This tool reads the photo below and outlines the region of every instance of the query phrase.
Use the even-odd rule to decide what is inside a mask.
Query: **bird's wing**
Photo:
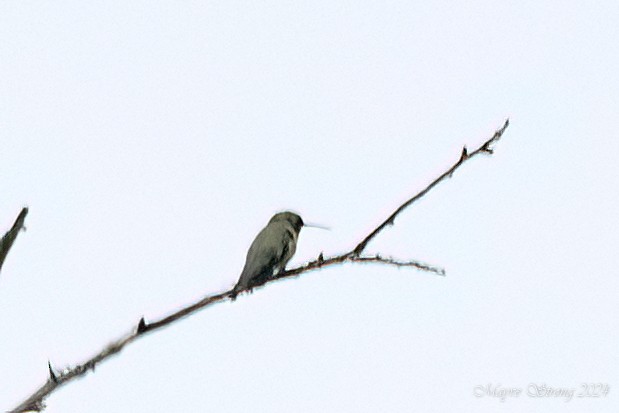
[[[271,276],[276,265],[281,261],[287,242],[282,242],[282,229],[277,225],[271,224],[264,228],[256,237],[249,248],[245,264],[237,285],[237,289],[249,288],[252,284],[258,283]]]

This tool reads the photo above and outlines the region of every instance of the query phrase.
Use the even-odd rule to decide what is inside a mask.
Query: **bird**
[[[231,295],[234,299],[238,293],[245,290],[250,290],[254,287],[264,283],[274,275],[283,271],[286,265],[293,256],[296,250],[297,242],[300,231],[305,224],[300,216],[294,212],[284,211],[275,214],[264,228],[258,234],[252,243],[247,254],[245,264],[238,281]]]

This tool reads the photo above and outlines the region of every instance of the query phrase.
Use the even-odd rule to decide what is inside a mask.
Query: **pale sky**
[[[47,360],[59,369],[82,362],[134,327],[142,316],[152,321],[206,295],[230,288],[238,278],[250,243],[274,212],[292,208],[307,220],[332,227],[330,232],[304,228],[292,265],[348,250],[401,203],[449,167],[466,144],[470,149],[484,142],[509,117],[512,123],[492,157],[475,158],[408,210],[368,246],[367,252],[427,262],[447,269],[446,278],[414,270],[349,264],[308,273],[204,310],[136,342],[80,380],[70,383],[48,397],[46,413],[98,412],[618,412],[619,404],[618,208],[619,159],[619,3],[615,1],[334,1],[157,1],[107,2],[2,0],[0,12],[0,233],[8,229],[24,204],[30,207],[26,232],[20,234],[0,273],[0,412],[14,407],[47,380]],[[532,397],[530,387],[576,390],[573,397]],[[611,391],[603,397],[578,397],[585,383],[606,384]],[[522,389],[504,400],[479,391],[480,387]]]

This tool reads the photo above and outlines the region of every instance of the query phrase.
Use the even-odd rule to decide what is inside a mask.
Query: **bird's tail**
[[[234,286],[229,295],[229,297],[233,300],[235,300],[238,294],[243,291],[246,287],[242,285],[242,283],[240,279],[235,286]]]

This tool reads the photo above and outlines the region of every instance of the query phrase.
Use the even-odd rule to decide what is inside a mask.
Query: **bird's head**
[[[269,223],[278,222],[286,222],[290,223],[297,233],[299,232],[304,225],[302,218],[297,214],[289,211],[286,211],[275,214],[270,220]]]

